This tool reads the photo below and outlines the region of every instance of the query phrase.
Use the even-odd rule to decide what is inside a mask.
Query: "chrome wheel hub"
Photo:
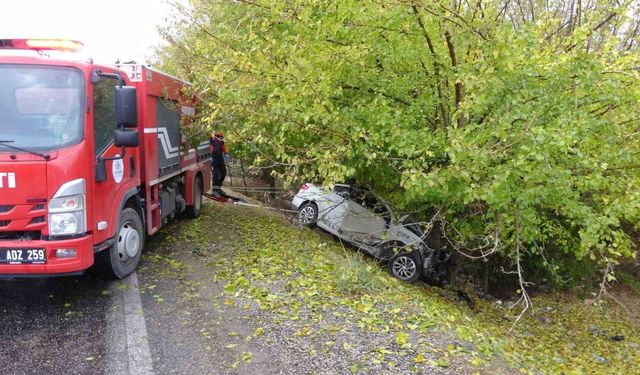
[[[417,267],[415,261],[411,257],[407,256],[400,256],[394,260],[392,268],[394,275],[399,278],[403,280],[407,280],[414,276],[415,272],[417,271]]]
[[[140,236],[138,232],[131,223],[125,223],[121,228],[118,237],[116,247],[117,245],[117,251],[120,258],[121,262],[125,263],[131,258],[136,257],[140,249]]]
[[[309,224],[313,222],[315,214],[315,209],[311,206],[307,206],[300,210],[299,217],[300,221],[304,224]]]

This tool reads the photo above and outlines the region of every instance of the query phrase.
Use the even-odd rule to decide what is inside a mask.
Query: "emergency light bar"
[[[57,50],[62,51],[77,52],[83,47],[82,43],[77,41],[64,39],[0,39],[0,49],[12,49],[35,50]]]

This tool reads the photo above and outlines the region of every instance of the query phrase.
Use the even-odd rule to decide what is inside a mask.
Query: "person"
[[[210,139],[210,149],[212,157],[212,184],[214,190],[221,190],[221,187],[225,179],[227,172],[226,170],[225,159],[230,158],[224,141],[224,136],[222,131],[218,131],[214,133]]]

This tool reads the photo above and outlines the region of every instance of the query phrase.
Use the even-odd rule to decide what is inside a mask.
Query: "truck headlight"
[[[49,235],[71,235],[84,233],[86,230],[84,202],[85,198],[83,194],[79,196],[68,197],[53,199],[49,204]]]
[[[48,227],[50,236],[71,235],[82,234],[86,232],[86,219],[85,188],[84,179],[79,179],[66,183],[61,187],[48,204]],[[74,195],[65,195],[70,193]]]

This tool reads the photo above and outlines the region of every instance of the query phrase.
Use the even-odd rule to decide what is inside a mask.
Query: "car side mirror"
[[[139,146],[138,131],[131,131],[115,129],[113,131],[114,145],[117,147],[135,147]]]
[[[115,86],[115,106],[116,124],[118,128],[133,128],[137,127],[137,91],[135,87],[131,86]]]

